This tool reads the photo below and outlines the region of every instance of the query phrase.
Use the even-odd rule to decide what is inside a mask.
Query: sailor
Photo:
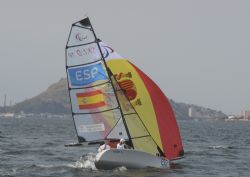
[[[117,149],[127,149],[130,147],[126,144],[125,143],[125,139],[121,138],[119,143],[117,145]]]
[[[109,140],[105,140],[103,145],[101,145],[98,149],[98,153],[102,152],[104,150],[109,150],[111,148],[109,144]]]

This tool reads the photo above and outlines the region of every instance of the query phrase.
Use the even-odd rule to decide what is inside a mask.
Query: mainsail
[[[73,117],[79,142],[86,142],[101,141],[108,138],[112,139],[127,138],[128,140],[128,135],[124,125],[119,103],[116,97],[110,75],[108,73],[107,69],[98,41],[88,18],[86,18],[78,22],[77,22],[72,25],[66,48],[66,66],[69,90]]]
[[[79,142],[98,142],[107,139],[114,140],[124,138],[128,140],[133,148],[139,150],[155,155],[163,156],[168,159],[175,159],[183,156],[183,149],[180,135],[173,111],[168,100],[158,86],[144,73],[134,65],[122,57],[110,47],[96,38],[94,31],[88,17],[82,20],[73,24],[71,30],[66,47],[66,66],[69,91],[72,109],[72,114],[74,121]]]

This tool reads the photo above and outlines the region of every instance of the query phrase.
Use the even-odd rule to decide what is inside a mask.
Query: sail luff
[[[133,147],[133,142],[132,144],[131,138],[128,127],[127,128],[127,124],[125,120],[123,112],[121,108],[121,105],[116,92],[114,85],[111,78],[113,76],[115,78],[112,73],[108,67],[104,57],[99,43],[94,30],[90,21],[89,19],[89,21],[90,25],[93,31],[93,33],[97,42],[98,48],[100,52],[102,59],[104,62],[104,64],[107,70],[108,76],[111,82],[112,87],[115,94],[116,99],[121,113],[122,119],[123,122],[128,136],[129,140],[131,146]]]
[[[67,78],[67,80],[69,80],[67,72],[68,67],[67,64],[67,50],[68,46],[67,45],[69,41],[72,29],[72,27],[71,25],[70,33],[68,37],[65,49],[65,66]],[[67,82],[68,88],[68,95],[70,99],[70,106],[72,118],[73,118],[73,111],[72,102],[70,94],[70,89],[69,82]],[[74,119],[73,122],[76,133],[77,135],[77,130],[76,125]],[[80,143],[80,139],[78,135],[77,137],[78,143]]]

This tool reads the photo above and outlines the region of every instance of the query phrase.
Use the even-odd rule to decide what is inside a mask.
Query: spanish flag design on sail
[[[107,64],[111,71],[114,75],[119,85],[123,91],[129,101],[139,116],[140,121],[136,121],[136,118],[134,114],[125,115],[125,120],[131,137],[133,137],[132,141],[135,149],[140,149],[146,152],[153,154],[159,153],[159,148],[166,159],[172,160],[183,156],[184,154],[182,143],[178,127],[173,110],[170,103],[168,99],[157,85],[142,71],[130,62],[124,59],[108,60]],[[145,128],[152,138],[153,141],[144,133]],[[124,107],[126,99],[120,104]],[[137,138],[139,134],[142,137]]]
[[[104,96],[101,90],[96,90],[92,91],[83,93],[76,93],[77,101],[78,105],[80,110],[87,109],[94,109],[105,106],[106,104],[104,98]]]

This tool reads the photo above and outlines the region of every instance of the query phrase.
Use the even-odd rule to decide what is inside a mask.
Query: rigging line
[[[116,123],[110,131],[106,136],[105,138],[107,138],[116,126],[120,120],[121,119],[123,118],[121,116]]]
[[[162,151],[159,147],[157,143],[155,141],[150,133],[143,122],[138,113],[132,104],[129,100],[125,93],[124,92],[123,88],[122,90],[121,88],[121,93],[122,91],[125,97],[129,103],[130,105],[136,113],[139,119],[146,130],[151,137],[156,146],[161,150],[161,152],[160,153],[164,155],[165,157],[165,155]],[[117,78],[113,77],[118,85],[120,86],[118,87],[122,87],[118,84],[120,83],[115,79]],[[110,72],[112,73],[111,70]]]
[[[98,114],[106,112],[111,111],[118,109],[121,109],[118,107],[114,108],[101,111],[96,112],[82,113],[73,113],[72,111],[73,115],[81,115],[94,114]]]
[[[110,77],[111,72],[108,71],[110,71],[109,68],[108,68],[104,57],[99,43],[97,43],[99,50],[101,54],[102,58],[104,62],[104,64],[108,72],[108,75],[110,79],[111,80],[112,74]],[[120,109],[120,110],[122,117],[123,122],[129,138],[130,142],[133,148],[133,144],[132,141],[130,139],[130,133],[129,133],[127,125],[124,117],[123,116],[123,112],[121,108]],[[111,83],[111,84],[114,91],[117,102],[120,108],[120,103],[118,99],[117,95],[115,91],[115,88],[112,82],[112,80]],[[95,37],[96,41],[97,39],[97,38],[93,28],[90,21],[89,22],[91,27],[93,31],[93,33]],[[88,19],[89,21],[89,18]]]

